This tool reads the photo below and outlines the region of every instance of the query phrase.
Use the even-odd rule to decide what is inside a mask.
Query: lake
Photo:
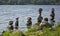
[[[19,17],[19,30],[25,30],[26,29],[26,25],[27,17],[31,17],[32,19],[33,24],[37,22],[38,13],[38,9],[41,8],[43,8],[42,14],[43,18],[48,17],[50,21],[50,17],[51,9],[54,8],[55,10],[55,17],[56,23],[60,21],[60,15],[59,17],[60,13],[60,5],[0,5],[0,34],[3,30],[7,30],[8,23],[10,20],[14,21],[14,24],[12,25],[15,25],[15,18],[18,17]]]

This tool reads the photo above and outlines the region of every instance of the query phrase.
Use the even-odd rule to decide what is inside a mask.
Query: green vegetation
[[[25,33],[26,36],[60,36],[60,28],[59,30],[60,26],[58,26],[53,29],[51,30],[47,29],[49,28],[44,28],[43,32],[34,30],[30,30],[26,32]]]
[[[59,25],[54,28],[51,30],[48,28],[44,27],[43,32],[41,31],[37,31],[37,29],[29,29],[26,31],[22,33],[22,32],[18,30],[14,30],[13,32],[5,31],[4,34],[3,32],[1,36],[56,36],[60,36],[60,22]],[[24,34],[25,35],[23,35],[23,34]]]
[[[5,31],[5,32],[0,35],[2,36],[24,36],[22,35],[23,33],[22,32],[18,30],[14,30],[13,32]]]
[[[15,5],[26,5],[31,4],[36,5],[34,4],[39,5],[56,5],[54,4],[59,5],[60,5],[60,0],[0,0],[0,4],[4,5],[3,4]]]

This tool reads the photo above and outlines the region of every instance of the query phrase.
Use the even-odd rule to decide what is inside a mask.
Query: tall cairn
[[[30,29],[32,25],[32,20],[31,22],[32,19],[33,18],[29,17],[27,19],[27,28]]]
[[[18,22],[19,18],[17,16],[15,24],[15,29],[18,29],[19,25],[19,20]]]
[[[44,9],[40,8],[39,9],[39,15],[37,19],[37,22],[40,23],[41,23],[43,19],[42,15],[41,17],[42,11]]]
[[[8,30],[11,31],[13,30],[13,21],[9,21]]]
[[[50,17],[50,22],[53,26],[55,21],[54,18],[55,20],[55,15],[54,11],[55,11],[53,7],[50,15],[51,19]]]

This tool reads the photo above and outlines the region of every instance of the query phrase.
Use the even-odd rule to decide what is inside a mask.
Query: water
[[[4,31],[2,30],[7,30],[8,23],[10,20],[14,21],[14,22],[13,26],[15,23],[15,18],[18,17],[19,17],[19,28],[20,26],[19,30],[25,30],[26,29],[26,25],[27,17],[32,17],[32,20],[33,24],[37,22],[38,13],[38,9],[41,8],[43,8],[43,12],[42,15],[44,18],[47,17],[50,19],[50,15],[52,7],[53,8],[55,8],[55,16],[56,14],[55,18],[56,22],[60,21],[60,15],[59,17],[60,13],[60,5],[0,5],[0,32]]]

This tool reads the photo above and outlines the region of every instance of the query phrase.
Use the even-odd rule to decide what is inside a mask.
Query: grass
[[[18,30],[14,30],[13,32],[7,31],[5,31],[5,32],[0,35],[2,36],[23,36],[23,33],[22,32]]]
[[[22,32],[18,30],[14,30],[13,32],[5,31],[5,33],[1,33],[3,34],[1,36],[60,36],[60,25],[56,26],[54,29],[50,30],[48,29],[50,28],[45,28],[44,26],[43,32],[39,31],[36,30],[38,29],[30,29],[26,31],[23,33]],[[23,35],[23,34],[24,34],[25,35]]]

